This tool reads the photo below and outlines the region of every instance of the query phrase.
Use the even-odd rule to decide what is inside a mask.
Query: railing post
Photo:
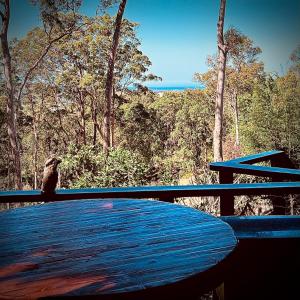
[[[285,195],[281,196],[271,196],[270,198],[272,202],[273,208],[273,210],[272,214],[275,215],[285,215],[286,213],[286,200],[284,196]],[[286,155],[285,153],[281,153],[283,154],[272,159],[271,160],[271,167],[294,168],[294,167],[292,163]],[[284,180],[282,179],[274,176],[273,178],[272,176],[272,182],[279,182]]]
[[[159,196],[159,200],[165,202],[173,203],[175,202],[175,198],[171,196],[165,195],[161,196]]]
[[[220,214],[221,216],[234,215],[234,195],[231,193],[227,192],[222,195],[220,195]],[[220,184],[233,183],[233,173],[228,171],[219,171],[219,182]]]

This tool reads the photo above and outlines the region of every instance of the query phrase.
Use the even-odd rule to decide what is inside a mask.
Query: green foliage
[[[172,139],[177,142],[178,149],[174,154],[184,163],[190,163],[189,171],[191,171],[195,168],[205,167],[207,163],[207,157],[212,145],[213,117],[213,103],[202,91],[189,91],[185,93],[185,99],[180,110],[176,114],[176,120],[175,127],[171,134]]]
[[[286,76],[275,78],[269,77],[264,82],[258,83],[254,86],[254,92],[251,98],[246,100],[249,104],[244,114],[241,127],[244,138],[243,143],[248,151],[255,152],[264,151],[270,149],[282,149],[286,151],[292,159],[299,164],[299,158],[300,122],[300,86],[299,79],[295,73],[291,71]]]
[[[161,79],[147,71],[151,65],[149,58],[140,50],[140,42],[136,34],[137,24],[126,19],[122,21],[121,33],[114,73],[113,121],[114,145],[106,158],[102,151],[102,126],[104,105],[105,83],[109,51],[112,42],[114,17],[106,14],[92,18],[76,14],[72,17],[63,11],[76,11],[80,1],[53,1],[54,5],[58,5],[56,14],[55,7],[42,6],[46,28],[35,28],[22,39],[11,44],[12,50],[14,80],[18,89],[28,69],[37,61],[49,39],[58,36],[64,28],[71,26],[74,20],[80,24],[77,29],[57,42],[29,76],[18,109],[18,132],[22,155],[23,181],[33,188],[36,174],[39,188],[45,159],[51,155],[61,156],[61,186],[67,188],[132,186],[155,184],[177,184],[186,179],[198,183],[213,183],[217,181],[216,174],[209,171],[207,167],[212,158],[212,142],[214,119],[217,62],[214,56],[208,57],[208,72],[195,75],[195,79],[204,84],[205,89],[155,94],[142,85],[144,81]],[[229,48],[225,92],[224,150],[226,158],[273,149],[283,149],[299,164],[299,151],[300,129],[299,52],[298,47],[292,55],[291,70],[284,76],[268,76],[265,72],[263,63],[258,59],[261,49],[255,45],[251,39],[232,27],[224,36]],[[0,134],[2,156],[0,162],[0,188],[10,187],[8,136],[5,121],[5,93],[2,76],[1,81]],[[235,145],[235,115],[237,109],[240,128],[240,146]],[[102,1],[104,5],[111,5],[117,1]],[[127,89],[131,85],[138,87],[134,92]],[[73,3],[74,7],[65,7],[69,3]]]
[[[100,147],[86,146],[79,147],[71,144],[68,151],[62,158],[61,169],[63,181],[65,187],[79,188],[90,187],[110,187],[133,186],[144,185],[148,182],[146,178],[147,178],[148,167],[141,156],[131,151],[123,149],[112,149],[106,158]]]
[[[113,31],[114,17],[105,14],[94,18],[79,16],[80,24],[77,29],[54,44],[47,54],[30,75],[21,98],[22,106],[18,110],[18,126],[20,142],[22,153],[23,181],[34,187],[34,173],[37,173],[37,187],[40,187],[44,162],[51,155],[62,155],[67,152],[67,148],[70,143],[88,145],[100,146],[102,141],[101,136],[101,124],[103,117],[104,91],[108,57]],[[133,82],[141,82],[149,78],[156,79],[154,75],[146,73],[151,61],[138,49],[140,43],[136,36],[136,28],[137,24],[125,19],[123,21],[115,71],[115,82],[114,91],[118,96]],[[13,68],[17,87],[19,87],[27,72],[35,63],[43,52],[49,40],[60,34],[61,28],[54,23],[52,32],[45,32],[43,28],[35,28],[19,41],[12,43]],[[67,24],[70,16],[62,14],[63,6],[69,1],[62,1],[57,16],[62,23]],[[8,174],[7,157],[3,161],[3,174]],[[115,99],[116,110],[120,104]],[[7,142],[7,135],[4,135]],[[60,4],[56,2],[52,5]],[[2,145],[7,147],[7,143]]]
[[[0,161],[0,189],[6,189],[9,187],[10,179],[8,175],[9,171],[9,166],[7,163],[9,160],[8,136],[7,132],[5,114],[5,107],[6,97],[2,96],[0,96],[0,154],[1,152]],[[3,91],[1,88],[0,86],[1,91]]]
[[[135,101],[121,105],[120,109],[120,113],[122,114],[120,121],[122,124],[121,130],[122,142],[123,146],[129,149],[133,149],[142,155],[148,162],[152,159],[154,155],[160,155],[162,150],[163,136],[163,132],[162,130],[164,125],[162,123],[158,118],[155,110],[146,107],[145,105],[138,101]]]

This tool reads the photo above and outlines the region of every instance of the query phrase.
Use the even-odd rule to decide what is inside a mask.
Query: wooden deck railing
[[[175,198],[201,196],[220,196],[220,210],[223,220],[229,223],[233,228],[239,240],[239,244],[229,262],[228,270],[229,274],[225,281],[222,299],[275,299],[278,295],[283,299],[292,298],[293,293],[297,293],[298,277],[291,275],[300,269],[299,253],[300,249],[300,216],[256,216],[246,217],[234,216],[234,196],[243,195],[273,195],[300,194],[300,170],[294,169],[291,162],[282,151],[271,151],[223,162],[211,163],[209,168],[219,172],[220,184],[177,186],[154,186],[114,188],[66,189],[58,189],[56,194],[50,197],[41,194],[41,190],[23,191],[0,191],[0,203],[25,202],[42,202],[72,200],[108,198],[155,198],[173,203]],[[272,182],[262,183],[233,184],[233,174],[246,174],[271,178]],[[274,213],[284,213],[284,201],[281,197],[273,198]],[[253,165],[254,163],[263,162],[268,160],[272,163],[270,167]]]
[[[52,197],[42,195],[40,190],[18,191],[0,191],[0,203],[11,203],[16,202],[20,203],[29,202],[43,202],[73,200],[105,198],[154,198],[173,203],[175,198],[203,196],[220,196],[220,209],[221,215],[234,215],[234,196],[243,195],[271,195],[300,194],[300,181],[286,182],[279,182],[286,178],[296,180],[300,180],[300,170],[292,169],[248,165],[247,163],[254,163],[269,160],[291,167],[291,163],[282,151],[272,151],[223,162],[211,163],[210,168],[219,172],[220,184],[215,184],[176,186],[150,186],[136,187],[114,188],[65,189],[59,189]],[[233,184],[233,173],[241,173],[262,176],[267,176],[278,180],[278,182],[260,183]]]
[[[233,174],[243,174],[266,177],[271,178],[272,183],[268,183],[270,187],[274,186],[280,182],[286,180],[293,180],[296,186],[298,181],[300,181],[300,170],[295,169],[291,161],[283,151],[269,151],[261,153],[231,160],[224,162],[216,162],[210,164],[210,169],[219,172],[219,182],[222,184],[228,184],[233,183]],[[234,215],[234,193],[230,194],[229,193],[220,195],[220,207],[221,215]],[[273,214],[284,215],[285,213],[285,199],[282,197],[272,197],[273,209]],[[252,164],[266,161],[270,161],[271,165],[270,167],[253,165]]]

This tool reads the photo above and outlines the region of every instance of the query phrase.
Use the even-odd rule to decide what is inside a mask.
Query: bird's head
[[[60,162],[61,164],[61,160],[54,157],[52,157],[48,159],[45,163],[45,167],[53,167],[55,170]]]

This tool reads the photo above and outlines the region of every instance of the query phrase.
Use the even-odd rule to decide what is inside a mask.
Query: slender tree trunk
[[[122,19],[126,4],[127,0],[121,0],[115,22],[115,29],[113,37],[112,46],[111,51],[109,56],[108,67],[106,82],[105,96],[106,104],[104,113],[103,128],[103,150],[105,154],[108,154],[109,149],[111,145],[111,115],[112,101],[112,97],[114,74],[114,68],[116,56],[117,49],[119,41]]]
[[[15,101],[14,88],[12,76],[11,62],[11,58],[9,49],[7,36],[10,17],[9,0],[4,0],[6,1],[1,2],[4,7],[4,12],[1,11],[2,25],[1,33],[0,35],[2,52],[3,58],[4,74],[7,93],[7,124],[9,140],[11,151],[12,158],[14,165],[14,184],[16,189],[22,189],[21,164],[20,153],[18,145],[17,136],[16,124],[15,107]]]
[[[233,103],[234,109],[235,127],[235,145],[238,146],[239,146],[240,142],[239,137],[239,119],[238,102],[237,95],[238,95],[237,91],[234,91],[233,94]]]
[[[115,125],[115,89],[113,88],[112,102],[111,119],[111,147],[114,147],[114,141],[115,137],[114,139]]]
[[[95,107],[91,110],[93,110],[92,114],[93,124],[93,144],[95,147],[97,140],[97,131],[102,139],[103,139],[103,137],[100,125],[99,124],[97,118],[98,120],[98,114],[96,110],[97,108]],[[92,105],[94,105],[93,103]]]
[[[94,88],[92,94],[90,94],[91,100],[91,108],[93,124],[93,144],[95,147],[97,140],[97,131],[102,139],[103,137],[102,132],[100,126],[98,122],[98,109],[96,100],[97,98],[97,94],[95,90]]]
[[[59,126],[60,124],[59,130],[64,133],[64,137],[62,137],[62,141],[63,141],[65,148],[66,148],[69,143],[70,140],[69,135],[66,131],[63,124],[62,115],[60,110],[59,101],[59,95],[57,89],[55,89],[55,98],[57,111],[59,122]],[[42,104],[43,106],[43,102],[42,100]],[[39,121],[40,123],[40,119],[39,117]]]
[[[32,95],[29,95],[30,104],[31,104],[32,115],[33,125],[32,123],[33,128],[34,142],[33,156],[34,170],[34,189],[37,189],[38,185],[38,168],[37,164],[38,156],[38,137],[37,126],[36,113],[34,107],[33,98],[32,100]]]
[[[94,99],[92,96],[91,103],[91,112],[93,123],[93,146],[97,145],[96,144],[97,138],[97,123],[96,125],[97,115],[96,108]]]
[[[84,145],[88,144],[87,143],[86,136],[86,130],[85,113],[85,101],[84,96],[82,91],[80,89],[79,93],[80,105],[80,110],[81,126],[82,140]]]
[[[214,161],[222,161],[223,159],[222,139],[223,135],[223,100],[225,80],[225,73],[227,52],[227,48],[224,43],[223,34],[224,21],[225,13],[226,0],[221,0],[219,15],[219,18],[217,26],[218,50],[219,55],[218,56],[218,67],[217,88],[216,92],[215,113],[215,123],[213,140],[214,156]]]

